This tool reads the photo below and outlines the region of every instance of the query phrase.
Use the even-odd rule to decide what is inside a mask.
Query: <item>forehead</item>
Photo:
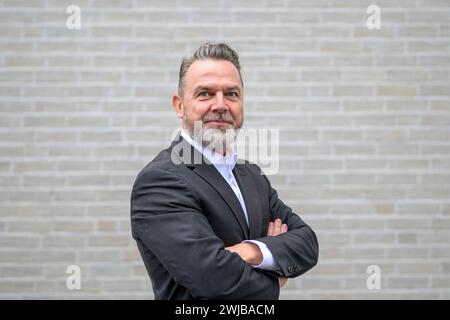
[[[199,85],[206,85],[211,84],[237,86],[241,87],[241,82],[238,70],[236,68],[230,61],[220,60],[204,59],[206,60],[197,60],[192,63],[187,72],[187,81],[186,85],[189,87],[195,87]]]

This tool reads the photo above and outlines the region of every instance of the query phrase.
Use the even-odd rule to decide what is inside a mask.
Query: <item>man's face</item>
[[[241,128],[243,123],[243,86],[237,69],[231,62],[223,60],[198,60],[191,64],[186,74],[182,96],[173,96],[173,104],[178,116],[183,119],[183,127],[194,137],[194,129],[200,122],[203,132],[203,140],[216,140],[216,143],[224,143],[226,130],[237,130]]]

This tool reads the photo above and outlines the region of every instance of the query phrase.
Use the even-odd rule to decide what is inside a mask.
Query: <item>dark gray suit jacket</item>
[[[131,221],[132,233],[152,282],[155,299],[278,299],[280,291],[278,277],[296,277],[304,273],[317,264],[319,247],[316,236],[310,227],[306,224],[281,201],[266,176],[262,175],[258,166],[247,163],[238,163],[233,171],[246,205],[249,221],[249,228],[246,223],[244,213],[238,200],[231,188],[212,164],[205,163],[193,164],[195,159],[202,159],[202,155],[180,136],[167,149],[163,150],[138,174],[133,187],[131,198]],[[257,269],[244,262],[237,254],[223,249],[248,239],[256,239],[266,244],[273,255],[279,267],[275,272]],[[288,232],[275,237],[267,237],[268,223],[278,217],[288,225]],[[183,157],[178,154],[180,150],[189,150],[190,154],[182,153]]]

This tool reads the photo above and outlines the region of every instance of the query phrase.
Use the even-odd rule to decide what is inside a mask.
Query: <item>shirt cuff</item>
[[[275,260],[271,252],[265,243],[255,240],[246,240],[242,243],[249,242],[256,244],[259,248],[262,254],[263,258],[262,262],[258,265],[252,267],[267,270],[273,270],[277,269],[277,265]]]

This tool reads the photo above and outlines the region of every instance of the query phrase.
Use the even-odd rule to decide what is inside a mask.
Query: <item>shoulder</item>
[[[248,161],[250,160],[242,159],[238,159],[236,166],[241,169],[246,171],[246,172],[251,174],[265,176],[264,172],[258,164]]]
[[[173,163],[170,159],[170,153],[167,155],[164,150],[143,168],[137,175],[134,182],[131,193],[131,201],[132,205],[142,201],[150,202],[154,204],[158,204],[165,203],[166,205],[170,202],[176,201],[180,207],[182,205],[187,205],[191,207],[197,207],[200,202],[199,197],[191,182],[189,182],[183,171],[187,169],[183,164],[179,165]]]
[[[170,149],[165,149],[160,152],[156,157],[141,169],[137,175],[135,180],[134,185],[135,186],[141,183],[147,183],[152,182],[163,181],[167,184],[170,184],[170,182],[179,183],[183,183],[185,179],[182,173],[182,169],[183,165],[176,164],[172,161],[171,156]]]
[[[239,159],[237,164],[236,166],[239,171],[244,174],[251,176],[253,180],[254,179],[258,180],[264,184],[270,186],[270,182],[264,172],[258,164],[251,162],[247,160],[243,160]]]

